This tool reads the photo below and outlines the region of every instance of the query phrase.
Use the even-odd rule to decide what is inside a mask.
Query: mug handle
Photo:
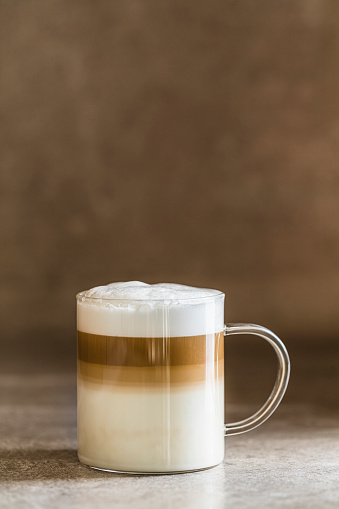
[[[290,373],[290,362],[288,353],[282,341],[270,330],[261,326],[252,324],[225,324],[224,336],[239,334],[251,334],[259,336],[265,339],[274,349],[278,358],[278,369],[276,381],[272,391],[269,397],[263,406],[254,414],[248,418],[234,423],[225,424],[224,431],[225,436],[235,435],[249,431],[260,425],[269,418],[279,405],[284,395],[288,384]]]

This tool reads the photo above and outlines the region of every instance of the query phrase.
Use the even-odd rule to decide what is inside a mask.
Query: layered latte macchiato
[[[209,290],[170,284],[149,285],[137,282],[113,284],[83,292],[77,295],[78,323],[78,452],[80,461],[90,466],[108,470],[128,472],[166,472],[195,470],[213,466],[223,461],[224,449],[224,294],[215,290]]]

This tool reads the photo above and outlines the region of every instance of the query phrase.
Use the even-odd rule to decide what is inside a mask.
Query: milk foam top
[[[113,283],[103,286],[99,286],[77,294],[78,319],[78,330],[93,334],[124,337],[173,337],[203,335],[222,331],[224,327],[224,294],[217,290],[193,287],[169,283],[160,283],[152,285],[136,281]]]

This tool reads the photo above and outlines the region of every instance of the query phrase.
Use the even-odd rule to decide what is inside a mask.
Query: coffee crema
[[[90,334],[78,331],[78,371],[83,380],[101,384],[105,382],[109,383],[142,384],[168,384],[202,382],[211,376],[219,378],[223,376],[224,345],[224,337],[222,332],[215,334],[188,337],[172,338],[126,338],[105,336]]]

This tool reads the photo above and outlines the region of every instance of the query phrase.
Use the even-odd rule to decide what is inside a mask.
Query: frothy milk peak
[[[163,299],[177,301],[194,298],[202,298],[211,297],[220,294],[221,292],[211,289],[199,288],[177,284],[169,283],[148,284],[143,282],[134,281],[128,282],[117,282],[102,286],[95,287],[82,293],[84,296],[94,298],[130,300],[139,300],[148,299],[152,300]]]
[[[152,285],[142,282],[126,282],[112,283],[105,286],[96,287],[78,294],[78,330],[93,334],[127,337],[171,337],[190,336],[215,333],[223,331],[224,294],[217,290],[193,287],[170,283],[160,283]]]

